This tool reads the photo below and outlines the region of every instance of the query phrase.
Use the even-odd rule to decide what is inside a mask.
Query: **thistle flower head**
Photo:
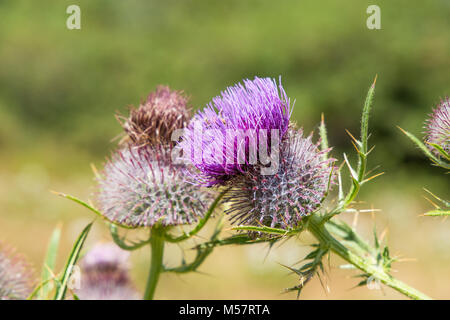
[[[155,92],[149,94],[146,101],[137,108],[131,107],[129,117],[125,119],[118,117],[118,118],[132,145],[137,146],[144,146],[148,145],[152,146],[161,144],[168,145],[172,144],[171,138],[174,130],[184,128],[190,117],[189,111],[187,106],[188,102],[188,98],[181,92],[177,91],[171,91],[169,87],[165,86],[158,86]]]
[[[82,259],[82,267],[84,271],[100,272],[106,270],[111,270],[116,271],[120,273],[124,273],[128,271],[129,267],[129,261],[130,253],[127,251],[121,249],[113,243],[99,243],[94,246]]]
[[[304,137],[301,130],[297,131],[290,130],[282,144],[280,152],[280,165],[277,173],[272,175],[262,175],[257,172],[249,172],[244,175],[238,175],[231,180],[232,189],[227,194],[224,199],[230,206],[225,212],[232,215],[232,222],[247,225],[266,226],[286,229],[296,227],[302,218],[312,213],[321,205],[330,184],[333,180],[331,163],[333,159],[324,160],[323,156],[324,152],[318,150],[318,144],[312,143],[312,136]]]
[[[112,243],[101,243],[93,247],[82,260],[80,264],[82,269],[81,286],[76,292],[77,296],[83,300],[134,300],[139,299],[139,295],[132,284],[129,277],[129,253],[121,249]]]
[[[274,79],[255,77],[255,80],[244,80],[242,84],[229,87],[218,96],[212,99],[205,109],[197,113],[189,125],[180,144],[184,151],[184,157],[189,161],[200,171],[200,175],[207,185],[222,184],[236,174],[245,172],[253,166],[248,160],[251,150],[258,152],[261,139],[267,139],[264,143],[271,140],[271,136],[274,131],[282,138],[289,128],[290,102],[280,82],[279,86]],[[239,159],[241,150],[244,159]],[[261,136],[262,130],[265,135]]]
[[[0,300],[15,300],[17,299],[22,300],[27,298],[32,293],[33,275],[30,266],[23,257],[15,253],[13,249],[0,242]]]
[[[440,101],[439,105],[435,108],[429,118],[426,122],[426,136],[425,138],[426,142],[440,146],[445,152],[450,153],[450,101],[448,97],[445,99]],[[429,146],[430,150],[438,156],[440,156],[439,152],[434,148],[430,144]]]
[[[105,167],[103,173],[98,177],[98,181],[100,189],[98,193],[97,198],[101,212],[110,220],[129,227],[150,227],[158,223],[164,226],[195,223],[198,218],[203,216],[205,208],[211,198],[210,194],[198,189],[185,175],[182,167],[172,164],[164,150],[157,151],[148,147],[144,148],[132,148],[128,147],[115,153]]]

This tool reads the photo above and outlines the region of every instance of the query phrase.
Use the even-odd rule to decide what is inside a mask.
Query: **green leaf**
[[[378,250],[380,247],[380,245],[376,229],[376,227],[375,225],[373,229],[374,243],[375,248],[378,252]]]
[[[373,99],[375,91],[375,86],[377,78],[377,76],[376,76],[373,82],[368,91],[364,105],[362,114],[361,123],[361,153],[366,154],[368,150],[368,133],[370,112],[373,101]]]
[[[338,199],[339,201],[343,201],[344,200],[344,196],[342,182],[341,172],[339,169],[338,174]]]
[[[45,258],[41,276],[41,282],[44,283],[38,295],[38,299],[47,299],[48,295],[51,290],[52,285],[49,281],[53,279],[53,271],[55,270],[55,266],[62,228],[59,224],[54,230],[51,236],[48,246],[46,256]]]
[[[34,289],[30,295],[28,296],[26,300],[31,300],[35,297],[37,297],[41,290],[43,286],[47,284],[51,281],[57,281],[57,279],[52,279],[42,282],[40,282]]]
[[[110,220],[106,217],[98,210],[84,201],[74,196],[73,196],[59,192],[57,192],[51,191],[55,194],[75,202],[83,206],[88,209],[94,213],[99,217],[107,221],[112,224],[119,226],[126,229],[134,229],[134,228],[119,224],[115,222]]]
[[[358,176],[356,172],[352,167],[349,162],[347,157],[345,153],[343,154],[345,162],[351,174],[353,180],[357,182]]]
[[[183,257],[181,266],[172,268],[164,268],[163,272],[185,273],[197,271],[197,270],[206,259],[212,252],[215,246],[208,246],[200,245],[195,248],[197,252],[195,259],[190,263],[188,265]],[[210,243],[218,240],[218,237],[223,227],[223,218],[221,217],[218,222],[214,231],[210,239]]]
[[[423,189],[432,196],[442,204],[446,206],[446,207],[450,207],[450,202],[439,197],[434,194],[430,191],[425,188]],[[440,207],[432,202],[430,201],[436,208],[440,209]]]
[[[169,234],[165,234],[165,240],[173,243],[183,241],[197,234],[205,225],[213,213],[215,209],[219,204],[224,195],[228,192],[229,188],[224,190],[217,196],[217,197],[211,205],[205,215],[191,231],[180,236],[175,238],[171,237]]]
[[[450,157],[449,155],[440,145],[432,143],[427,143],[435,149],[448,161],[450,161]]]
[[[66,294],[68,282],[72,271],[74,266],[77,262],[86,239],[92,226],[93,222],[85,227],[77,239],[73,247],[68,259],[62,275],[59,280],[59,284],[56,291],[55,295],[54,300],[64,300]]]
[[[289,230],[287,230],[276,228],[265,227],[249,226],[237,226],[232,228],[233,230],[244,231],[249,231],[266,233],[271,234],[279,234],[284,235],[289,233]]]
[[[247,245],[265,242],[269,243],[273,243],[277,241],[279,238],[264,239],[254,239],[250,237],[246,234],[239,234],[223,239],[218,239],[213,241],[209,241],[201,244],[196,247],[198,247],[205,248],[210,247],[230,245]]]
[[[450,216],[450,210],[440,209],[437,209],[429,211],[424,214],[426,216]]]
[[[118,229],[116,225],[112,224],[110,224],[110,233],[115,244],[124,250],[131,251],[138,249],[148,244],[150,244],[151,240],[149,237],[149,239],[137,242],[131,242],[131,244],[126,244],[125,239],[120,237],[118,233]]]
[[[327,134],[327,130],[325,125],[324,116],[322,112],[321,118],[321,122],[319,128],[320,140],[321,146],[321,150],[324,151],[328,150],[329,148]],[[324,159],[327,159],[327,153],[324,154]]]
[[[450,164],[448,164],[444,162],[439,159],[427,148],[425,144],[411,133],[399,127],[398,127],[419,149],[427,156],[429,157],[431,161],[440,166],[446,169],[450,169]]]

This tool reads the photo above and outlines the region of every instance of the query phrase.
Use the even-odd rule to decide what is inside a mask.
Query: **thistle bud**
[[[17,254],[13,249],[0,242],[0,300],[25,300],[31,293],[34,280],[33,273],[29,264],[22,256]]]
[[[232,188],[223,200],[229,204],[229,208],[226,213],[232,215],[232,222],[246,225],[267,226],[285,229],[297,227],[302,218],[312,213],[319,208],[327,192],[333,177],[331,176],[333,159],[323,160],[323,151],[319,151],[318,144],[312,143],[312,136],[303,137],[301,129],[297,131],[289,131],[280,149],[280,165],[277,173],[270,175],[261,175],[258,170],[234,177],[230,182]]]
[[[76,292],[77,296],[83,300],[135,300],[139,299],[139,294],[133,286],[129,277],[129,252],[122,250],[113,243],[98,244],[91,249],[81,261],[81,287]]]
[[[129,118],[117,117],[127,135],[129,144],[140,147],[145,146],[168,145],[172,145],[171,137],[174,130],[184,128],[190,116],[188,108],[188,99],[181,91],[172,91],[166,86],[158,86],[156,90],[148,95],[147,100],[137,108],[131,106],[129,116]]]
[[[430,144],[435,144],[442,148],[447,154],[450,153],[450,101],[448,97],[445,100],[441,100],[430,116],[425,125],[426,131],[425,141]],[[429,149],[438,156],[441,154],[432,146],[428,145]]]
[[[98,179],[100,189],[97,198],[101,212],[110,220],[129,227],[151,227],[157,223],[163,226],[190,224],[195,222],[204,215],[206,207],[212,199],[209,192],[204,192],[194,185],[194,181],[184,172],[183,167],[172,164],[164,150],[155,150],[148,147],[142,148],[133,148],[129,147],[115,153],[105,167],[103,173]]]

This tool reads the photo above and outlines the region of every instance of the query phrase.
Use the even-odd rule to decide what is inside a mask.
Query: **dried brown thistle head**
[[[188,99],[182,91],[173,91],[167,86],[159,85],[154,92],[149,93],[146,101],[140,104],[138,108],[131,106],[128,118],[120,116],[117,117],[127,135],[121,142],[140,147],[146,146],[167,145],[174,145],[171,138],[174,130],[183,128],[189,120],[190,116],[188,105]]]

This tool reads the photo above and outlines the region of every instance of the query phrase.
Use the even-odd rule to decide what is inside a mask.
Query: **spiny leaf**
[[[245,231],[249,231],[266,233],[271,234],[279,234],[284,235],[288,233],[290,231],[286,230],[277,228],[264,227],[250,226],[235,226],[237,227],[233,227],[232,230]]]
[[[165,235],[165,239],[166,241],[175,243],[176,242],[180,242],[192,237],[193,236],[197,234],[205,225],[213,213],[216,208],[220,203],[225,194],[228,192],[229,188],[228,188],[224,190],[216,197],[216,198],[210,206],[204,217],[200,219],[198,223],[189,233],[184,233],[183,235],[174,238],[168,234]]]
[[[124,239],[119,236],[117,226],[113,224],[110,224],[110,228],[109,228],[112,238],[116,245],[120,247],[120,248],[128,251],[132,251],[140,248],[150,243],[151,239],[149,239],[137,242],[131,242],[131,244],[127,244]]]
[[[349,162],[347,157],[345,153],[343,154],[345,162],[346,163],[349,170],[351,174],[352,178],[352,179],[357,181],[358,177],[358,175],[357,175],[355,170],[352,167]]]
[[[374,241],[375,249],[379,250],[378,249],[380,248],[380,244],[378,238],[376,228],[376,227],[375,225],[373,229]]]
[[[450,202],[447,201],[437,196],[430,191],[425,188],[423,189],[437,200],[447,207],[450,207]],[[441,208],[440,207],[434,204],[437,208]]]
[[[377,76],[375,76],[375,78],[371,86],[368,91],[364,105],[362,114],[361,123],[361,153],[366,154],[368,150],[368,132],[370,112],[373,101],[373,99],[375,91],[375,86],[377,78]]]
[[[197,250],[197,254],[195,258],[191,263],[187,264],[183,257],[181,266],[173,268],[163,268],[165,272],[184,273],[197,271],[197,270],[207,257],[213,252],[214,246],[198,246],[194,248]],[[216,241],[223,227],[223,218],[220,218],[210,239],[211,242]]]
[[[341,201],[344,199],[344,195],[343,191],[342,182],[341,172],[339,170],[338,173],[338,200]]]
[[[321,117],[321,122],[319,128],[320,139],[321,146],[321,150],[324,151],[329,149],[327,134],[327,130],[325,124],[324,118],[324,114],[322,112]],[[324,154],[324,159],[327,159],[327,153]]]
[[[416,144],[416,145],[424,154],[430,158],[430,160],[439,166],[444,167],[442,168],[450,169],[450,164],[447,164],[436,157],[425,145],[425,144],[411,133],[399,127],[398,127],[412,142]]]
[[[450,216],[450,210],[440,209],[437,209],[429,211],[424,214],[426,216]]]
[[[450,157],[449,155],[440,145],[432,143],[427,143],[439,152],[443,157],[445,159],[448,161],[450,161]]]
[[[98,216],[112,224],[114,224],[123,228],[130,229],[132,228],[122,225],[110,220],[106,217],[98,210],[84,201],[76,197],[66,194],[60,192],[50,191],[53,193],[60,196],[75,202],[81,205],[90,210]]]

